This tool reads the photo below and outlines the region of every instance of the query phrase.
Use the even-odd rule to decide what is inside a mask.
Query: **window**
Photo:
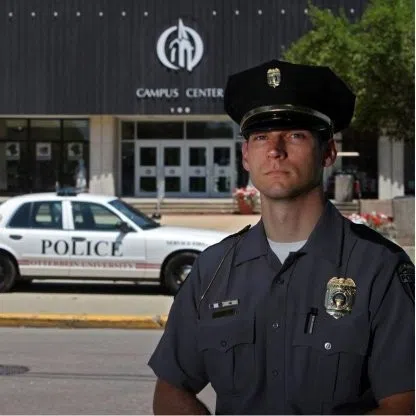
[[[129,142],[122,143],[121,153],[122,163],[121,165],[122,195],[134,195],[134,180],[135,166],[134,143]]]
[[[133,122],[122,122],[121,125],[121,139],[124,140],[134,140],[134,129],[135,123]]]
[[[137,122],[137,139],[184,139],[184,122]]]
[[[25,203],[18,208],[13,215],[8,224],[8,228],[29,228],[29,220],[31,203],[27,202],[29,203]]]
[[[30,218],[31,220],[30,222],[31,228],[50,229],[62,229],[62,207],[61,202],[57,201],[43,201],[41,202],[34,202],[32,205],[32,209]]]
[[[109,203],[118,210],[132,221],[142,229],[144,230],[156,228],[160,226],[160,224],[148,217],[143,213],[139,210],[125,202],[119,199],[115,199]]]
[[[23,119],[0,119],[0,140],[17,141],[26,140],[28,135],[28,125],[27,120]]]
[[[77,172],[81,164],[85,166],[86,178],[88,187],[89,161],[89,119],[12,119],[0,118],[0,194],[13,195],[31,192],[41,192],[54,191],[57,185],[62,186],[75,186],[78,177]]]
[[[100,204],[85,202],[72,202],[72,210],[75,230],[104,231],[118,231],[122,220],[115,214],[107,208]]]
[[[234,135],[232,124],[229,122],[187,122],[187,127],[186,127],[188,139],[217,139],[228,138],[233,139]]]
[[[60,120],[54,119],[34,119],[30,121],[30,135],[32,140],[47,141],[59,141],[61,136],[60,125]]]
[[[89,141],[89,124],[88,120],[79,119],[81,120],[73,119],[63,119],[63,137],[64,141],[69,141],[71,142],[76,141],[80,142],[85,142]]]

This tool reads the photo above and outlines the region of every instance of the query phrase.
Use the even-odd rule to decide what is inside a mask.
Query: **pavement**
[[[42,283],[47,289],[38,293],[17,291],[0,295],[0,327],[49,327],[72,328],[111,328],[134,329],[160,329],[164,327],[173,298],[160,292],[157,286],[137,286],[137,290],[130,284],[115,286],[104,281],[97,293],[92,286],[98,283],[75,282],[53,282]],[[191,215],[164,215],[161,220],[161,224],[203,228],[220,230],[232,233],[241,229],[248,224],[254,225],[260,220],[260,215]],[[414,245],[404,247],[414,262],[415,258]]]

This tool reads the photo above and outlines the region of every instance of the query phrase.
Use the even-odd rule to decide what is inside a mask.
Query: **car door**
[[[63,206],[61,200],[45,200],[41,201],[26,202],[16,209],[5,229],[5,241],[10,248],[16,255],[21,275],[26,276],[55,276],[64,277],[69,276],[70,244],[69,237],[69,233],[66,229],[66,218],[63,212]]]
[[[143,236],[143,231],[135,230],[125,233],[121,232],[119,226],[124,220],[114,210],[99,202],[81,201],[71,201],[72,224],[70,234],[72,247],[71,254],[71,277],[89,277],[101,279],[134,278],[145,277],[146,268],[145,257],[145,242]]]

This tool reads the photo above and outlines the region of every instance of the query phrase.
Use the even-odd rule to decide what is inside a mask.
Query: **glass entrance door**
[[[210,185],[210,196],[214,197],[231,196],[232,186],[234,182],[234,178],[232,166],[235,166],[235,155],[229,142],[230,141],[211,141],[209,152],[212,159],[211,170],[212,171]]]
[[[202,197],[217,197],[230,196],[234,179],[233,167],[235,162],[235,156],[233,150],[233,143],[228,140],[219,140],[199,141],[193,140],[187,142],[186,146],[187,164],[186,175],[187,173],[187,191],[189,196]]]
[[[157,197],[158,186],[164,186],[164,195],[174,197],[184,195],[184,188],[183,173],[184,169],[183,146],[183,141],[166,140],[158,141],[151,140],[138,143],[136,149],[136,185],[135,194],[139,196]]]
[[[158,178],[158,167],[159,147],[158,143],[151,141],[147,143],[143,142],[137,145],[136,147],[135,184],[135,194],[138,196],[156,197]]]
[[[167,197],[230,197],[234,181],[234,171],[235,157],[233,143],[228,140],[194,140],[190,141],[176,140],[143,140],[136,144],[135,187],[135,195],[152,198],[157,197],[159,186],[164,186],[163,194]]]
[[[177,196],[182,195],[184,190],[183,175],[183,153],[182,142],[176,143],[176,144],[171,141],[167,143],[162,143],[161,146],[162,165],[165,190],[165,196]]]
[[[191,197],[208,196],[208,184],[209,180],[208,175],[208,165],[209,161],[208,159],[209,153],[207,144],[201,141],[194,141],[186,143],[186,181],[187,189],[186,187],[187,194]]]

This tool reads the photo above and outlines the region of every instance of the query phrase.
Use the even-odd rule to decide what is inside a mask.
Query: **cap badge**
[[[341,278],[333,277],[328,281],[325,299],[325,306],[326,312],[336,319],[338,319],[350,313],[351,313],[356,294],[356,286],[354,281],[350,278]]]
[[[278,86],[280,84],[281,80],[281,74],[279,69],[277,68],[269,68],[267,72],[267,82],[269,86],[274,88]]]

